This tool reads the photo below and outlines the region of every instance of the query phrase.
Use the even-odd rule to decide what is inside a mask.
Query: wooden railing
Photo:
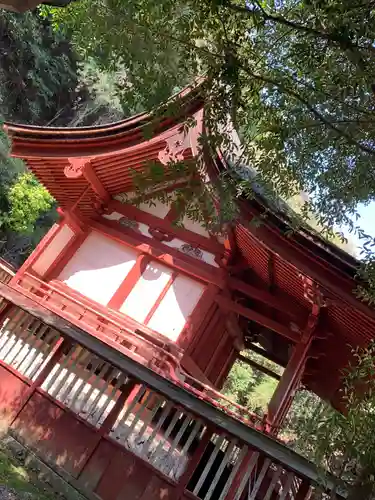
[[[12,287],[28,297],[70,321],[95,337],[107,342],[114,342],[126,349],[126,354],[136,361],[149,367],[195,395],[199,398],[207,401],[229,415],[239,419],[248,425],[254,426],[260,430],[264,430],[264,422],[262,417],[233,401],[214,389],[188,375],[181,367],[180,363],[182,352],[172,343],[160,340],[157,336],[143,330],[141,325],[133,323],[133,329],[131,320],[106,310],[102,312],[90,305],[86,304],[80,299],[51,284],[25,273]]]
[[[10,280],[14,277],[15,273],[16,272],[14,268],[4,260],[0,258],[0,282],[3,283],[9,283]]]
[[[14,268],[4,260],[5,259],[0,258],[0,283],[4,283],[5,284],[9,283],[12,278],[14,277],[16,272]],[[0,299],[0,309],[4,300]]]
[[[323,499],[316,486],[321,477],[313,465],[278,442],[226,414],[189,391],[132,359],[102,340],[97,339],[63,319],[52,314],[26,297],[4,286],[0,286],[0,295],[14,304],[2,318],[0,326],[0,369],[14,369],[30,387],[16,412],[10,432],[37,452],[41,458],[59,470],[68,473],[68,479],[104,500],[115,498],[142,498],[152,500],[163,498],[215,500],[307,500],[312,496]],[[334,487],[334,478],[326,478],[324,485],[328,494]],[[0,390],[3,375],[0,370]],[[343,492],[335,498],[345,498]]]

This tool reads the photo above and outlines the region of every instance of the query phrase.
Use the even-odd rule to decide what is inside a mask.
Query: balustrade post
[[[4,321],[7,315],[10,311],[14,305],[13,304],[13,303],[7,300],[2,297],[0,297],[0,329],[2,328],[3,324]]]
[[[259,453],[255,450],[249,449],[246,455],[243,459],[235,476],[233,480],[225,500],[235,500],[240,486],[243,478],[247,471],[253,461],[257,462],[259,459]],[[253,455],[256,454],[257,456]]]
[[[311,487],[310,481],[303,479],[296,494],[295,499],[296,500],[307,500],[309,492],[310,492],[310,485]]]
[[[136,380],[129,378],[126,382],[121,389],[121,393],[117,400],[115,404],[107,416],[101,426],[97,431],[95,440],[85,459],[83,460],[76,477],[79,478],[83,472],[86,466],[96,451],[103,437],[110,432],[112,428],[115,423],[118,416],[125,404],[133,390],[136,384]]]
[[[189,461],[186,469],[182,475],[179,480],[178,485],[175,490],[175,494],[174,499],[177,500],[183,498],[185,490],[202,457],[215,431],[213,427],[208,426],[197,448],[193,454]]]
[[[51,351],[50,358],[42,369],[40,373],[33,383],[30,386],[21,402],[19,407],[9,426],[10,427],[12,426],[34,394],[38,387],[40,387],[46,379],[56,364],[59,360],[63,352],[66,347],[71,345],[71,341],[61,336]]]

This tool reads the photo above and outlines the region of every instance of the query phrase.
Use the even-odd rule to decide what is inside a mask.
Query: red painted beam
[[[189,230],[175,226],[169,219],[162,219],[139,209],[129,204],[122,203],[116,200],[111,200],[108,204],[108,212],[114,211],[122,214],[138,222],[146,224],[152,228],[162,229],[166,232],[171,234],[178,238],[198,246],[202,249],[210,252],[214,254],[223,255],[224,253],[224,246],[219,243],[218,242],[195,233]]]
[[[294,398],[294,394],[302,378],[308,354],[320,316],[320,306],[316,304],[312,304],[312,309],[307,321],[306,326],[302,334],[300,342],[296,346],[269,404],[268,409],[267,421],[271,426],[278,427],[281,425],[287,414]]]
[[[143,322],[146,326],[149,323],[165,296],[172,286],[178,275],[177,271],[173,272],[167,283],[152,306]]]
[[[131,292],[135,285],[142,275],[151,259],[150,255],[143,254],[139,254],[136,261],[134,265],[122,283],[108,303],[108,307],[116,310],[120,308],[124,302]]]
[[[234,345],[237,350],[241,351],[245,349],[244,340],[244,336],[243,332],[240,327],[236,316],[233,312],[228,314],[226,324],[228,333],[233,337],[234,341]]]
[[[281,363],[281,362],[276,356],[271,353],[268,352],[264,349],[250,342],[245,343],[245,348],[252,351],[280,366],[285,367],[285,363]]]
[[[58,207],[57,212],[63,221],[76,233],[82,233],[84,230],[84,224],[81,218],[77,217],[77,214],[72,210],[64,210],[60,207]]]
[[[260,371],[265,374],[277,380],[280,380],[281,376],[278,374],[256,362],[251,359],[241,355],[240,354],[237,358],[238,360],[247,364],[253,368]]]
[[[299,342],[300,336],[289,328],[282,324],[268,317],[249,308],[243,306],[225,297],[218,295],[215,299],[220,307],[227,310],[232,311],[253,321],[266,327],[291,341],[295,343]]]
[[[210,265],[184,254],[173,248],[169,247],[154,239],[149,238],[130,230],[110,221],[104,223],[97,221],[90,221],[91,227],[120,242],[141,252],[151,255],[155,260],[159,260],[170,266],[180,270],[184,273],[192,276],[204,282],[213,283],[220,287],[224,287],[224,280],[218,269],[216,269]]]
[[[36,262],[48,246],[53,240],[61,229],[62,229],[63,225],[62,223],[55,223],[51,228],[40,241],[37,246],[34,250],[19,269],[15,275],[11,280],[10,285],[16,284],[20,278],[24,275],[25,272],[32,268],[32,267]]]
[[[303,311],[302,307],[298,307],[297,312],[295,304],[291,305],[289,301],[282,297],[274,295],[267,291],[246,283],[239,279],[231,277],[229,277],[226,282],[231,290],[240,292],[249,297],[259,301],[281,312],[290,316],[296,323],[300,322],[302,317],[306,317],[307,311]]]
[[[91,186],[93,190],[104,203],[106,203],[111,199],[110,195],[101,182],[98,178],[90,162],[85,165],[83,172],[84,176]]]
[[[189,355],[185,353],[182,358],[181,360],[181,364],[184,370],[193,377],[198,380],[209,386],[213,386],[212,385],[211,381],[207,378],[205,374],[201,369]]]
[[[285,405],[287,405],[302,376],[304,365],[307,358],[307,354],[310,346],[310,342],[304,343],[300,342],[295,348],[292,355],[268,406],[268,411],[267,422],[274,426],[280,426],[282,417],[286,415],[283,410]]]

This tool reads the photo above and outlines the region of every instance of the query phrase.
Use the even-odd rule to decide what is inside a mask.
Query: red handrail
[[[180,360],[160,345],[160,341],[155,343],[138,334],[114,319],[96,310],[91,306],[72,296],[66,293],[55,286],[27,273],[25,273],[14,285],[18,290],[34,299],[40,291],[44,295],[41,299],[38,297],[40,302],[48,301],[52,294],[55,293],[65,299],[74,304],[79,306],[93,314],[99,319],[104,321],[103,326],[108,326],[109,329],[113,329],[117,337],[127,340],[131,343],[132,341],[140,341],[147,346],[158,350],[160,355],[158,361],[163,368],[159,368],[155,365],[150,367],[170,379],[177,385],[183,388],[194,395],[220,409],[225,413],[246,424],[252,423],[257,424],[263,429],[264,423],[264,418],[237,403],[215,389],[211,386],[205,384],[186,373],[181,367]],[[99,334],[109,340],[112,345],[113,341],[106,333],[95,330],[89,325],[84,322],[84,327],[87,332],[91,334],[90,329],[94,336]],[[60,315],[68,317],[74,315],[64,312],[63,308],[53,307]],[[219,400],[225,401],[225,402],[238,410],[239,414],[224,406]],[[35,291],[29,290],[23,286],[29,284]],[[74,318],[77,322],[81,322],[81,319]],[[200,386],[196,389],[192,384]],[[120,335],[125,332],[128,335]],[[49,305],[53,306],[53,302]],[[140,330],[140,324],[138,330]]]

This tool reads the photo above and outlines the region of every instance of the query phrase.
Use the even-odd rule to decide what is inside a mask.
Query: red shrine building
[[[238,200],[239,218],[221,234],[211,234],[204,225],[186,216],[177,226],[173,192],[188,183],[187,176],[167,176],[178,162],[190,161],[202,153],[200,137],[205,130],[204,104],[197,89],[180,95],[180,114],[172,117],[144,114],[107,126],[65,129],[7,124],[6,130],[12,140],[12,155],[24,159],[32,172],[58,201],[60,218],[23,265],[0,290],[2,298],[0,325],[0,404],[5,432],[54,469],[59,476],[87,498],[103,499],[302,500],[310,498],[319,475],[311,464],[276,440],[297,390],[303,386],[340,408],[340,373],[350,360],[350,346],[364,345],[375,337],[375,312],[354,297],[356,260],[306,229],[290,234],[286,215],[270,208],[260,195],[251,200]],[[265,415],[257,415],[230,401],[220,392],[233,364],[244,350],[254,351],[284,368]],[[201,183],[213,182],[227,167],[224,153],[203,151],[204,165],[191,174]],[[134,204],[135,174],[143,174],[151,163],[165,170],[166,176],[146,189],[142,203]],[[195,125],[187,129],[182,125],[188,117]],[[262,224],[250,224],[267,212]],[[167,203],[158,193],[172,193]],[[268,371],[259,363],[256,369]]]

